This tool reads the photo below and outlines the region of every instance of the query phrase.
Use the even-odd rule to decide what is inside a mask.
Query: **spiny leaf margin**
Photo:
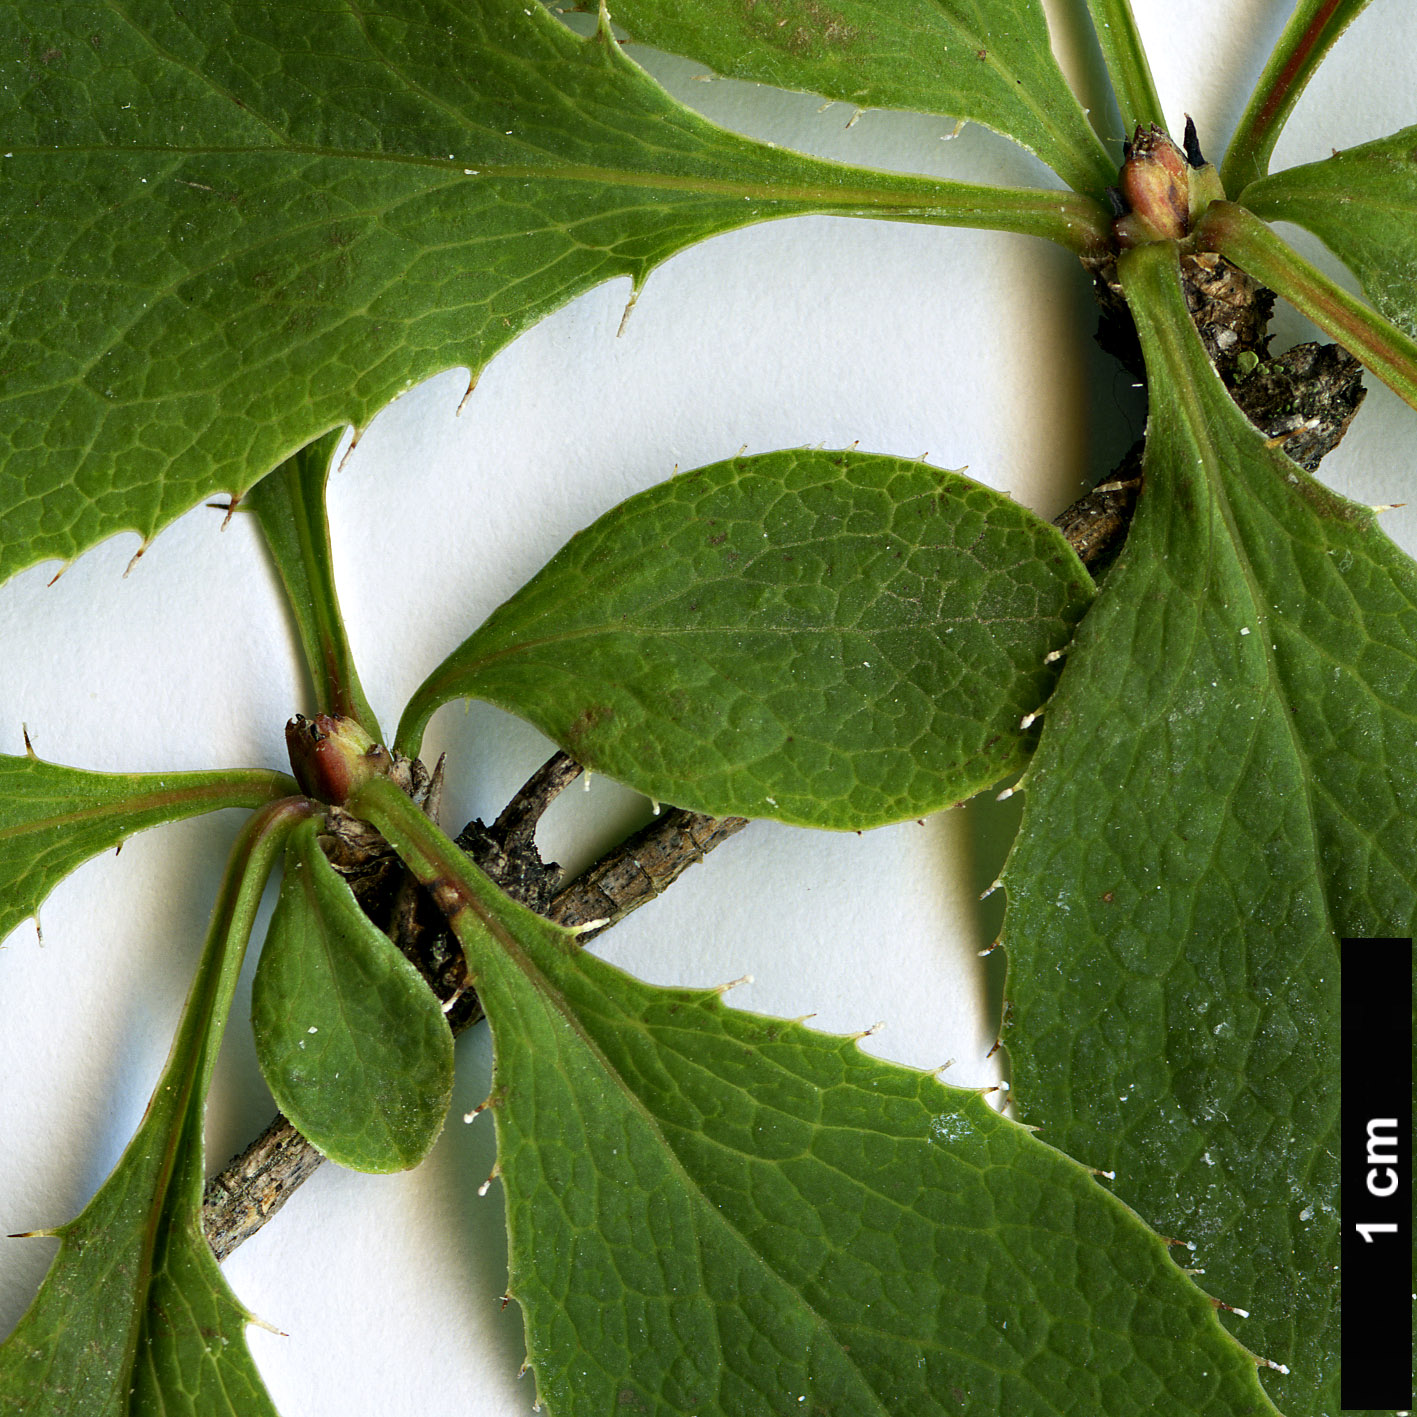
[[[462,364],[475,374],[520,333],[576,295],[616,276],[640,286],[654,265],[707,236],[773,217],[820,212],[1003,227],[1089,243],[1102,232],[1097,204],[1065,193],[1023,192],[873,173],[806,158],[722,132],[673,101],[619,50],[605,24],[587,41],[522,0],[389,0],[371,12],[347,0],[322,10],[318,27],[298,5],[214,3],[175,13],[157,0],[64,4],[23,0],[0,9],[0,52],[19,55],[1,92],[0,287],[12,295],[0,317],[1,578],[44,557],[71,558],[115,531],[135,529],[145,540],[208,494],[241,493],[320,434],[368,419],[418,380]]]
[[[512,1296],[523,1305],[539,1398],[556,1417],[586,1417],[619,1408],[741,1417],[800,1410],[928,1416],[968,1410],[1232,1417],[1273,1411],[1258,1384],[1252,1357],[1220,1328],[1211,1305],[1177,1269],[1163,1243],[1079,1167],[988,1107],[977,1091],[945,1088],[934,1076],[868,1058],[851,1039],[815,1035],[801,1025],[725,1009],[718,990],[674,990],[645,985],[576,949],[570,936],[506,898],[387,781],[361,787],[349,806],[378,826],[443,907],[464,946],[493,1030],[496,1058],[490,1099],[508,1205]]]
[[[868,0],[752,0],[614,0],[613,17],[635,40],[701,61],[723,75],[816,94],[866,107],[940,114],[986,126],[1032,150],[1078,192],[1100,191],[1116,178],[1115,168],[1053,57],[1044,9],[1034,0],[897,0],[887,7]]]
[[[245,1345],[244,1330],[251,1318],[228,1288],[202,1232],[205,1100],[249,933],[269,871],[287,832],[310,810],[302,799],[270,803],[251,818],[233,848],[201,958],[169,1057],[140,1126],[114,1170],[76,1220],[51,1231],[62,1243],[38,1294],[0,1349],[0,1408],[27,1417],[116,1417],[159,1411],[179,1417],[277,1417]]]
[[[227,808],[256,808],[297,791],[294,780],[282,773],[260,770],[123,774],[93,772],[46,761],[31,753],[23,756],[0,755],[0,941],[37,910],[57,884],[86,860],[119,845],[136,832],[157,825]]]
[[[1376,527],[1372,513],[1335,495],[1265,442],[1234,405],[1207,361],[1181,296],[1173,249],[1159,245],[1130,252],[1120,264],[1154,385],[1169,391],[1152,405],[1143,491],[1125,548],[1074,642],[1025,783],[1024,823],[1004,874],[1014,1095],[1022,1116],[1068,1154],[1117,1173],[1116,1192],[1160,1230],[1194,1244],[1211,1293],[1251,1314],[1240,1329],[1249,1347],[1292,1370],[1270,1384],[1289,1417],[1312,1417],[1338,1409],[1337,1168],[1339,982],[1336,935],[1411,935],[1417,916],[1417,571]]]
[[[455,697],[482,698],[529,719],[581,763],[659,800],[703,812],[853,830],[916,817],[962,800],[1022,766],[1034,736],[1022,721],[1045,701],[1058,672],[1048,657],[1065,646],[1094,593],[1091,579],[1059,532],[1000,492],[921,462],[851,451],[788,450],[738,458],[686,472],[631,498],[580,533],[426,679],[405,710],[398,747],[413,757],[433,709]]]

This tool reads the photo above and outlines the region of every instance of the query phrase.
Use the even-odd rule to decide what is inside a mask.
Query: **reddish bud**
[[[1120,173],[1119,188],[1131,210],[1113,224],[1119,246],[1128,247],[1159,240],[1179,240],[1188,233],[1190,225],[1190,170],[1186,157],[1162,129],[1153,124],[1149,129],[1137,128]]]
[[[374,777],[387,775],[391,767],[390,754],[351,719],[321,714],[310,720],[298,714],[287,723],[285,732],[291,768],[303,792],[311,798],[333,805],[342,805],[359,786]]]

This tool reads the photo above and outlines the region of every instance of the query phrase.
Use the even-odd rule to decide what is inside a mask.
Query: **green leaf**
[[[1020,766],[1034,737],[1019,721],[1042,704],[1056,677],[1046,655],[1064,645],[1092,597],[1092,581],[1058,532],[1003,494],[918,462],[868,454],[796,450],[735,459],[686,473],[630,499],[577,536],[424,682],[406,709],[398,743],[412,757],[433,709],[455,697],[484,698],[529,719],[581,763],[659,800],[715,815],[741,815],[855,830],[920,815],[963,799]]]
[[[383,735],[363,691],[345,629],[335,583],[325,496],[330,464],[343,433],[337,429],[307,446],[253,488],[245,503],[255,513],[282,585],[316,694],[316,711],[355,720],[377,743]]]
[[[0,755],[0,941],[37,908],[58,882],[86,860],[121,843],[135,832],[151,826],[230,807],[254,808],[298,791],[294,780],[283,774],[261,770],[135,774],[96,773],[46,762],[32,755],[17,757]]]
[[[389,0],[377,7],[323,6],[318,17],[284,3],[205,3],[179,13],[157,0],[105,4],[18,0],[0,9],[0,53],[50,56],[16,68],[1,88],[0,287],[10,295],[0,319],[0,517],[6,528],[0,578],[42,557],[72,557],[108,534],[131,527],[146,538],[212,491],[240,493],[322,432],[368,418],[414,382],[453,365],[479,369],[522,331],[581,292],[618,275],[640,285],[655,265],[696,240],[759,220],[813,211],[1028,229],[1078,247],[1106,233],[1102,210],[1090,199],[874,174],[797,156],[721,132],[671,100],[617,49],[606,26],[586,41],[523,0]]]
[[[0,1350],[0,1411],[32,1417],[116,1417],[154,1413],[199,1417],[276,1417],[247,1350],[243,1331],[251,1318],[227,1287],[201,1229],[204,1170],[203,1121],[206,1095],[252,922],[274,857],[289,829],[309,810],[302,801],[268,806],[248,823],[232,852],[203,953],[170,1055],[140,1126],[118,1165],[78,1218],[57,1230],[61,1246],[39,1293]]]
[[[509,1294],[521,1303],[539,1397],[555,1417],[628,1411],[724,1417],[803,1412],[922,1417],[965,1412],[1223,1417],[1270,1412],[1249,1355],[1221,1330],[1210,1303],[1172,1262],[1163,1243],[1078,1166],[988,1107],[979,1092],[943,1087],[934,1076],[866,1057],[852,1040],[725,1008],[718,990],[672,990],[645,985],[575,948],[569,935],[503,897],[390,783],[373,783],[354,798],[451,913],[493,1030],[495,1062],[491,1097],[510,1230]]]
[[[1384,315],[1410,334],[1417,334],[1417,127],[1411,127],[1386,138],[1342,151],[1325,160],[1284,171],[1249,185],[1240,197],[1243,205],[1264,219],[1293,222],[1313,232],[1356,273],[1367,295]]]
[[[279,1109],[325,1156],[357,1171],[390,1172],[411,1168],[424,1158],[442,1129],[453,1090],[453,1041],[439,1002],[412,964],[365,915],[344,880],[332,868],[319,847],[316,821],[298,827],[287,846],[285,876],[253,984],[252,1019],[260,1067]]]
[[[1168,391],[1151,406],[1143,493],[1123,552],[1075,640],[1027,776],[1023,829],[1005,873],[1015,1102],[1052,1143],[1089,1164],[1117,1171],[1116,1192],[1162,1232],[1193,1243],[1210,1292],[1251,1313],[1238,1330],[1250,1349],[1291,1369],[1272,1389],[1288,1417],[1338,1411],[1338,1160],[1339,983],[1336,935],[1412,935],[1417,922],[1417,571],[1375,526],[1373,514],[1334,495],[1265,442],[1234,405],[1208,362],[1187,314],[1172,247],[1142,246],[1122,257],[1121,276],[1138,324],[1152,387]]]
[[[702,61],[720,74],[818,94],[858,105],[944,114],[972,121],[1008,136],[1034,152],[1078,191],[1099,191],[1116,179],[1116,165],[1107,155],[1053,58],[1045,13],[1037,0],[897,0],[889,5],[860,0],[752,0],[616,0],[612,17],[637,40]]]
[[[1138,125],[1155,125],[1165,129],[1166,120],[1129,0],[1088,0],[1088,8],[1096,35],[1116,97],[1125,135],[1130,136]]]
[[[1275,143],[1294,106],[1318,66],[1345,29],[1367,6],[1370,0],[1298,0],[1295,9],[1257,83],[1228,150],[1220,175],[1226,191],[1238,192],[1266,173]]]

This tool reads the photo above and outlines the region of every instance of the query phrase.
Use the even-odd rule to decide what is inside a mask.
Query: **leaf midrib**
[[[586,1030],[565,996],[508,934],[495,937],[506,950],[513,965],[524,975],[538,1000],[562,1019],[627,1104],[651,1130],[701,1215],[729,1232],[747,1256],[796,1299],[821,1334],[828,1336],[844,1361],[858,1377],[865,1391],[870,1394],[881,1417],[892,1417],[881,1398],[839,1338],[833,1325],[823,1318],[798,1287],[777,1270],[734,1222],[711,1202],[652,1113]]]
[[[1313,859],[1320,858],[1319,835],[1313,783],[1307,755],[1298,736],[1293,707],[1289,704],[1266,625],[1268,620],[1258,578],[1238,526],[1213,439],[1200,437],[1194,430],[1207,429],[1206,396],[1200,380],[1210,378],[1219,381],[1190,326],[1174,265],[1168,265],[1161,273],[1167,284],[1167,294],[1177,297],[1188,328],[1178,329],[1169,318],[1152,319],[1152,327],[1159,341],[1169,347],[1168,367],[1176,377],[1173,392],[1185,406],[1186,417],[1179,421],[1187,441],[1197,451],[1206,485],[1214,500],[1256,618],[1256,634],[1249,638],[1258,639],[1265,666],[1265,676],[1275,701],[1304,791],[1304,807]],[[1321,879],[1317,882],[1324,909],[1324,923],[1331,936],[1337,934],[1327,882]],[[1203,369],[1198,366],[1197,358],[1207,360]],[[1221,395],[1230,401],[1230,394],[1221,387]],[[1254,438],[1261,441],[1264,436],[1254,429]]]
[[[795,1285],[790,1283],[709,1200],[663,1132],[660,1124],[585,1028],[569,1001],[498,917],[465,882],[460,863],[446,858],[433,840],[422,844],[432,860],[442,866],[444,882],[455,882],[458,896],[476,917],[488,942],[503,951],[508,964],[523,976],[541,1007],[558,1017],[608,1079],[629,1108],[639,1116],[663,1149],[699,1212],[729,1232],[746,1254],[781,1286],[793,1294],[821,1333],[830,1337],[844,1361],[858,1377],[865,1391],[870,1393],[880,1417],[892,1417],[878,1393],[837,1338],[833,1327],[826,1322]]]
[[[25,819],[11,825],[0,824],[0,841],[66,827],[103,817],[116,818],[159,810],[182,808],[207,799],[215,799],[216,804],[209,810],[218,810],[224,807],[255,807],[271,799],[268,795],[252,792],[245,796],[240,795],[244,783],[195,785],[178,791],[155,789],[142,796],[126,798],[116,803],[103,803],[80,809],[69,810],[54,816]],[[176,812],[174,819],[184,813]]]
[[[446,174],[449,188],[484,178],[529,181],[557,181],[687,192],[693,194],[911,211],[941,209],[973,200],[984,212],[990,204],[1036,206],[1040,212],[1058,208],[1058,198],[1068,201],[1076,194],[1029,188],[1013,188],[935,180],[918,174],[882,172],[890,181],[919,182],[925,190],[907,197],[867,187],[764,183],[713,177],[545,161],[539,164],[486,163],[468,171],[468,161],[369,150],[325,148],[309,145],[265,148],[236,145],[95,144],[58,147],[18,146],[6,148],[11,157],[61,158],[78,155],[95,156],[236,157],[281,160],[301,158],[409,166]],[[836,166],[823,160],[803,159],[826,166]]]

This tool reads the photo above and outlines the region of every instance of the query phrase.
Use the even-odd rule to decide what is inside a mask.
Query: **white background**
[[[460,417],[466,374],[455,369],[414,390],[376,419],[332,485],[331,513],[343,601],[366,687],[387,731],[424,674],[584,523],[675,469],[784,446],[853,444],[960,468],[1052,516],[1140,432],[1141,410],[1124,374],[1093,351],[1088,285],[1068,255],[1029,238],[860,221],[799,218],[726,235],[679,256],[652,275],[620,339],[625,282],[592,291],[527,334],[492,364]],[[978,958],[998,927],[998,897],[982,910],[975,897],[997,871],[1016,807],[986,803],[917,824],[840,837],[756,824],[596,947],[653,980],[711,985],[752,973],[731,1002],[848,1032],[884,1020],[872,1050],[917,1066],[957,1059],[951,1078],[973,1086],[993,1082],[1000,957]],[[429,1162],[411,1175],[371,1179],[326,1166],[226,1268],[241,1299],[287,1336],[251,1331],[257,1361],[284,1415],[527,1412],[533,1389],[514,1378],[522,1356],[520,1313],[498,1305],[506,1269],[499,1193],[474,1194],[493,1163],[491,1124],[457,1120],[485,1095],[490,1059],[485,1028],[462,1039],[453,1119]],[[22,752],[21,721],[44,758],[111,771],[284,764],[282,723],[306,702],[284,614],[249,521],[198,508],[162,534],[126,580],[136,538],[120,535],[79,560],[51,588],[52,562],[0,588],[0,752]],[[161,1067],[198,951],[221,864],[241,818],[231,812],[144,834],[72,875],[43,907],[43,945],[27,923],[0,950],[0,1233],[60,1223],[78,1211],[118,1158]],[[684,100],[731,127],[843,161],[982,180],[1045,184],[1045,169],[997,136],[939,119],[869,112],[848,130],[849,106],[695,77],[703,67],[634,51]],[[1207,150],[1219,152],[1290,5],[1279,0],[1134,0],[1174,133],[1191,113]],[[1281,167],[1417,122],[1417,6],[1377,0],[1342,42],[1301,103],[1276,156]],[[487,708],[443,710],[426,745],[450,753],[446,826],[493,815],[549,750],[533,731]],[[1379,386],[1323,476],[1363,502],[1403,502],[1411,493],[1417,419]],[[273,1111],[254,1064],[242,992],[208,1112],[211,1170],[254,1136]],[[587,794],[577,784],[548,815],[545,854],[578,866],[648,814],[642,800],[599,778]],[[0,1334],[21,1316],[54,1250],[51,1241],[0,1241]],[[1093,81],[1077,16],[1058,0],[1057,49],[1085,87]],[[1409,549],[1417,547],[1417,514],[1394,511],[1384,524]],[[1286,314],[1280,345],[1309,334]]]

